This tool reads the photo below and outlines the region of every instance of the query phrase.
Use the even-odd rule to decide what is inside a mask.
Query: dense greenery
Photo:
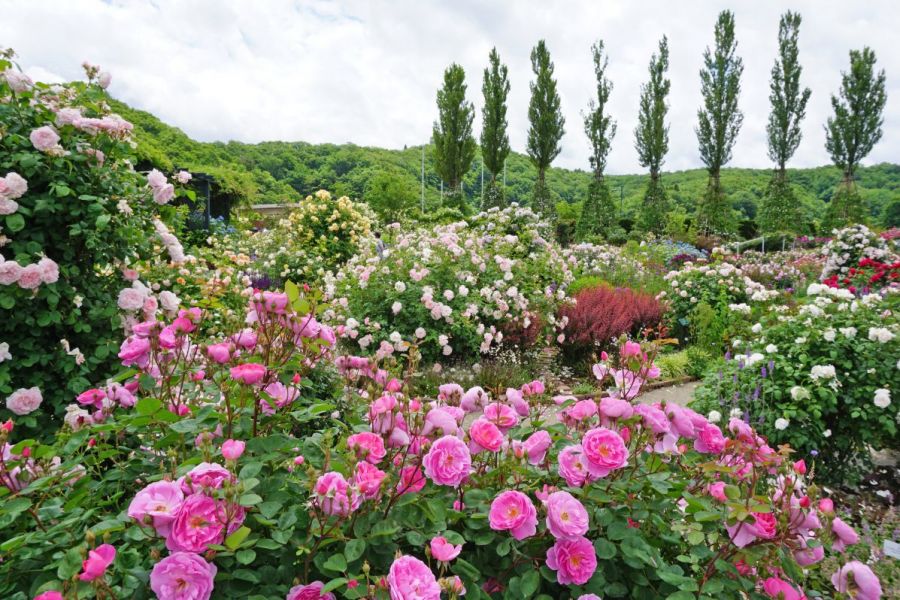
[[[502,170],[510,150],[507,128],[507,99],[510,89],[507,66],[501,63],[495,47],[489,55],[490,67],[485,69],[483,79],[483,87],[484,105],[482,111],[482,130],[480,140],[484,166],[490,174],[488,193],[483,194],[482,208],[499,207],[504,204],[503,188],[497,184],[497,176]]]
[[[304,142],[266,142],[257,144],[196,142],[178,129],[165,124],[151,114],[133,109],[118,101],[110,100],[113,110],[134,124],[138,157],[144,162],[156,164],[163,171],[176,166],[209,173],[245,204],[294,202],[320,189],[332,189],[336,195],[364,198],[368,182],[379,173],[390,171],[414,188],[418,188],[422,157],[422,146],[394,150],[343,144],[312,144]],[[897,208],[900,204],[900,165],[882,164],[857,169],[855,175],[859,190],[871,212],[871,222],[884,225],[899,224]],[[809,169],[787,169],[787,175],[800,204],[804,223],[820,220],[842,177],[841,170],[831,165]],[[726,198],[742,220],[753,220],[771,178],[770,169],[724,168],[720,175]],[[707,175],[704,168],[663,173],[661,179],[672,203],[690,213],[706,189]],[[625,224],[633,222],[640,211],[647,184],[646,174],[616,175],[605,174],[605,178]],[[526,155],[511,151],[506,162],[506,197],[509,202],[528,203],[538,174]],[[547,182],[554,199],[574,204],[587,197],[591,174],[586,171],[551,167],[546,171]],[[469,202],[476,205],[480,197],[480,151],[476,151],[475,163],[463,179],[462,190]],[[425,184],[425,208],[435,208],[440,201],[440,179],[426,161]]]
[[[535,79],[530,85],[531,95],[528,112],[530,124],[528,133],[527,150],[532,163],[537,171],[537,180],[535,184],[532,199],[532,205],[539,214],[553,216],[555,204],[546,182],[546,172],[561,150],[560,141],[565,132],[564,126],[565,120],[561,111],[561,103],[554,74],[554,67],[544,40],[540,40],[531,53],[531,61]]]
[[[434,124],[432,137],[434,166],[441,178],[449,187],[448,206],[458,206],[462,198],[459,192],[463,175],[471,167],[475,154],[476,143],[472,133],[472,126],[474,118],[474,108],[471,102],[466,101],[465,73],[462,67],[453,63],[444,71],[444,86],[437,93],[437,104],[439,115]]]

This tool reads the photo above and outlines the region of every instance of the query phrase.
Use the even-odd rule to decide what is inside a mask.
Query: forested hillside
[[[342,144],[311,144],[303,142],[225,143],[202,143],[193,140],[179,129],[167,125],[149,113],[136,110],[112,99],[114,109],[135,125],[139,159],[170,171],[176,167],[208,173],[214,177],[223,192],[245,203],[269,203],[292,202],[321,188],[365,200],[368,183],[376,174],[392,178],[409,194],[419,198],[422,146],[393,150]],[[900,225],[900,165],[887,163],[859,169],[859,184],[870,208],[873,223],[884,226]],[[809,219],[820,217],[840,180],[840,172],[831,165],[810,169],[788,169],[789,177]],[[746,219],[752,219],[771,175],[768,169],[725,168],[722,172],[722,183],[733,207]],[[676,204],[690,213],[707,185],[707,175],[704,169],[664,173],[662,180]],[[586,195],[590,177],[588,171],[549,168],[547,179],[550,189],[561,201],[580,203]],[[512,201],[527,202],[537,174],[526,155],[512,152],[507,161],[506,183],[508,196]],[[625,219],[634,215],[646,185],[646,174],[608,176],[608,183]],[[440,201],[440,181],[431,164],[430,148],[426,148],[425,163],[426,205],[435,207]],[[480,196],[480,156],[476,156],[473,166],[464,179],[463,190],[468,200],[477,206]]]

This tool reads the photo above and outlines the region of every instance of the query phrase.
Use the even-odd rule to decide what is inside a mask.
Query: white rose
[[[876,390],[874,397],[874,404],[878,407],[882,409],[887,408],[891,403],[890,390],[882,388],[880,389]]]
[[[784,418],[780,418],[775,421],[775,428],[780,431],[785,430],[789,425],[789,420]]]

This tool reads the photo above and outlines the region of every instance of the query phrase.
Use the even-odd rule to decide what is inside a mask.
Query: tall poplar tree
[[[850,72],[842,72],[842,81],[839,96],[832,95],[831,102],[835,115],[828,118],[826,126],[826,148],[836,166],[842,170],[843,178],[829,204],[824,225],[829,229],[851,223],[864,222],[866,214],[864,203],[853,178],[861,160],[869,153],[882,136],[883,112],[886,102],[886,78],[884,70],[875,73],[876,56],[870,48],[866,47],[862,51],[850,50]]]
[[[591,142],[592,152],[590,159],[593,175],[576,229],[576,238],[583,240],[591,236],[607,234],[616,223],[615,205],[612,200],[609,188],[604,178],[605,167],[612,140],[616,132],[616,124],[607,112],[607,105],[613,85],[606,75],[608,59],[604,54],[604,45],[602,40],[598,40],[592,47],[592,52],[596,82],[596,98],[590,101],[587,113],[583,115],[585,132]]]
[[[650,178],[643,199],[638,222],[641,229],[659,234],[665,230],[666,216],[670,208],[666,192],[660,181],[661,170],[669,143],[668,130],[665,120],[668,109],[667,98],[672,83],[666,77],[669,64],[669,50],[665,35],[659,43],[658,52],[652,55],[649,66],[649,81],[641,86],[638,122],[635,132],[635,146],[640,164],[649,170]]]
[[[800,123],[805,116],[806,108],[811,92],[809,88],[801,88],[800,79],[802,68],[798,59],[798,40],[801,15],[788,11],[781,17],[778,36],[779,52],[771,73],[770,96],[771,110],[767,126],[768,144],[768,155],[776,164],[776,169],[764,195],[757,218],[761,233],[771,233],[780,231],[797,232],[801,224],[799,202],[787,181],[786,165],[797,149],[802,138]]]
[[[482,129],[480,140],[484,165],[490,173],[490,180],[483,201],[483,209],[505,205],[505,191],[497,183],[497,176],[503,168],[506,159],[510,151],[509,140],[507,132],[507,99],[510,89],[507,66],[501,63],[496,48],[492,48],[489,57],[489,67],[484,70],[482,90],[484,99],[484,106],[482,110]]]
[[[560,141],[565,132],[564,127],[565,121],[560,108],[560,97],[557,90],[557,84],[553,76],[554,68],[544,40],[540,40],[531,53],[532,68],[536,78],[530,85],[531,95],[528,112],[530,123],[527,141],[527,152],[538,173],[538,178],[534,190],[532,204],[535,211],[554,220],[556,209],[546,183],[546,170],[561,151]]]
[[[727,10],[720,13],[715,28],[715,49],[706,48],[704,55],[704,67],[700,72],[701,84],[704,106],[698,112],[698,124],[696,131],[701,159],[706,166],[709,177],[707,189],[697,211],[698,230],[705,234],[728,234],[733,228],[731,210],[721,186],[720,177],[721,168],[731,159],[733,147],[743,120],[743,114],[738,108],[738,102],[743,64],[742,59],[736,55],[737,42],[735,36],[733,12]]]
[[[444,204],[465,210],[466,206],[461,189],[462,178],[469,169],[475,156],[476,144],[472,131],[474,108],[471,102],[467,102],[465,98],[466,89],[464,69],[460,66],[454,63],[445,70],[443,87],[437,92],[438,119],[433,125],[433,157],[435,169],[450,191]]]

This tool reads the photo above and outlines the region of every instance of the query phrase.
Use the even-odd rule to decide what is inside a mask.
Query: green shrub
[[[570,297],[575,297],[580,292],[587,289],[592,289],[604,286],[608,286],[608,284],[602,277],[594,275],[585,275],[578,278],[569,285],[567,290]]]

